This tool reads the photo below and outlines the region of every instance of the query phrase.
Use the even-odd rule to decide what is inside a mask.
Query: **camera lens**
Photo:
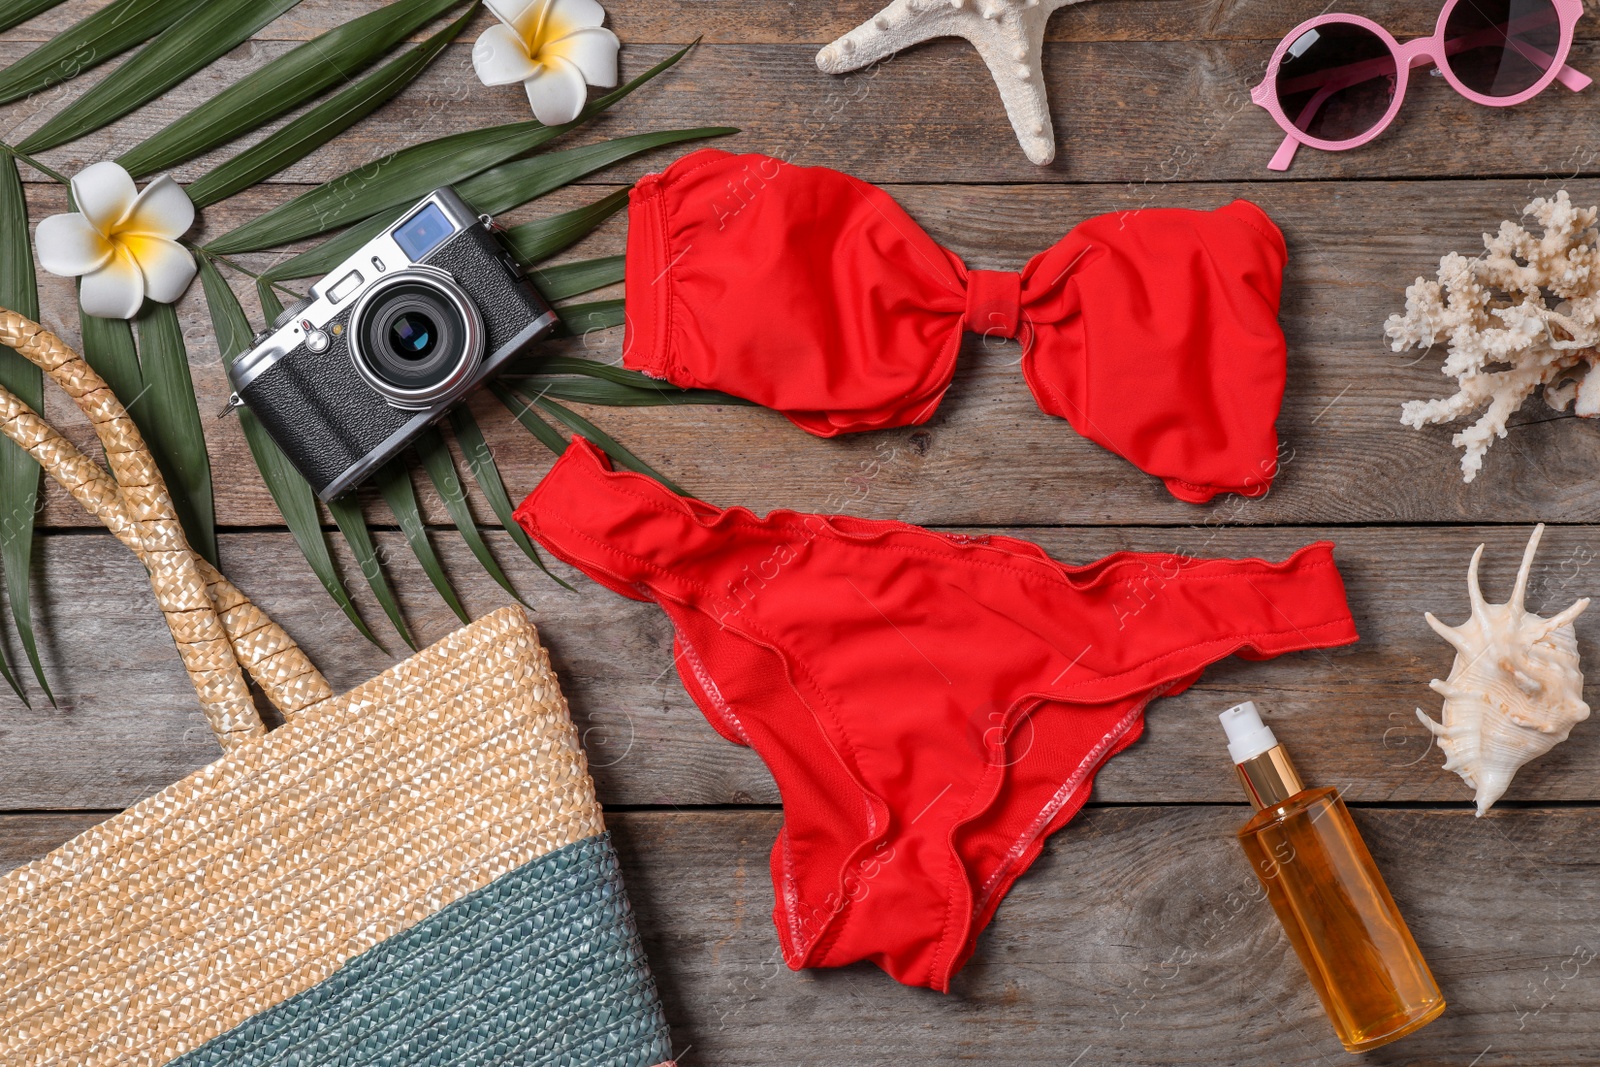
[[[388,341],[391,351],[401,359],[424,359],[436,346],[438,335],[438,325],[429,317],[421,311],[404,311],[393,320],[389,327]]]
[[[356,325],[362,335],[362,350],[375,374],[401,390],[428,390],[449,377],[461,357],[465,330],[459,313],[437,293],[416,283],[406,283],[389,289],[364,310],[363,321]]]
[[[412,276],[397,275],[369,292],[352,314],[352,353],[358,370],[372,387],[396,405],[422,407],[445,396],[470,376],[480,357],[481,333],[476,311],[447,276],[440,278],[409,272]]]

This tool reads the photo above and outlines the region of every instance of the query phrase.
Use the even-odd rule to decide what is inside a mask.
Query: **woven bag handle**
[[[128,414],[104,382],[65,342],[24,316],[0,308],[0,341],[42,368],[88,416],[103,445],[111,473],[110,477],[17,398],[0,388],[0,429],[25,449],[142,559],[207,719],[224,750],[266,731],[240,670],[241,662],[287,716],[330,696],[332,690],[287,634],[189,548],[154,459]]]
[[[195,564],[221,620],[237,659],[279,710],[289,718],[332,695],[331,687],[289,635],[201,556],[195,556]],[[19,444],[54,478],[142,560],[144,554],[136,529],[125,511],[117,484],[103,469],[22,402],[0,387],[0,430]]]

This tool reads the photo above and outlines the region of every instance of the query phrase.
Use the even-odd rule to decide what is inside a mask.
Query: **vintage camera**
[[[461,397],[554,327],[556,316],[497,237],[487,216],[479,218],[450,187],[436,190],[316,284],[308,297],[287,308],[229,368],[236,404],[247,405],[324,501],[341,495],[395,455]]]

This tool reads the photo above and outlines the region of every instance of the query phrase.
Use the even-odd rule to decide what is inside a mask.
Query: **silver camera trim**
[[[359,300],[366,290],[391,274],[425,265],[409,257],[393,238],[393,232],[431,204],[438,206],[453,226],[452,235],[434,245],[435,249],[471,227],[483,224],[480,219],[452,189],[444,187],[425,197],[314,284],[304,305],[277,327],[257,336],[251,350],[240,355],[228,370],[235,393],[243,389],[283,357],[305,342],[310,333],[321,330],[346,307]],[[360,272],[362,280],[356,292],[334,295],[335,288],[353,271]]]
[[[485,329],[480,311],[467,293],[447,271],[424,264],[416,263],[405,269],[386,273],[366,287],[352,308],[349,318],[347,348],[354,368],[366,384],[394,407],[404,410],[424,410],[451,399],[472,381],[484,357]],[[464,323],[464,350],[451,374],[438,384],[424,389],[405,389],[383,379],[370,365],[370,357],[362,349],[362,322],[374,300],[398,285],[419,281],[438,291],[456,308]]]

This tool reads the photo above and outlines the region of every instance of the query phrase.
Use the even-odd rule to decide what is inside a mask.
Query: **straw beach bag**
[[[105,447],[110,476],[13,396],[0,389],[0,426],[142,559],[223,757],[0,880],[0,1062],[10,1067],[117,1064],[237,1067],[379,1063],[390,1066],[524,1064],[653,1066],[671,1058],[667,1031],[566,703],[532,625],[519,608],[495,611],[339,698],[286,633],[188,547],[151,454],[106,384],[60,340],[22,316],[0,310],[0,340],[43,368],[85,410]],[[283,714],[286,724],[267,733],[247,688],[241,666]]]

